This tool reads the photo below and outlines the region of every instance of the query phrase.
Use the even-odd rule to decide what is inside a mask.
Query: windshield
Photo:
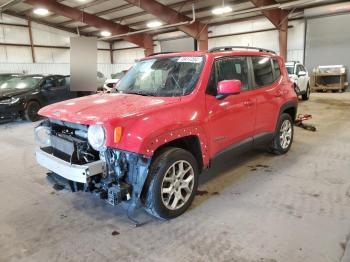
[[[14,77],[18,77],[18,73],[17,75],[15,74],[5,74],[1,75],[0,73],[0,83],[1,83],[10,79]]]
[[[288,74],[294,74],[294,66],[286,66],[286,67]]]
[[[124,93],[155,96],[179,96],[186,95],[192,92],[197,82],[203,66],[204,57],[182,57],[167,57],[143,60],[138,63],[131,69],[127,73],[121,80],[116,87],[117,91]]]
[[[6,81],[0,85],[0,90],[10,90],[8,89],[14,90],[31,89],[33,88],[41,81],[43,77],[41,76],[26,76],[22,77],[18,77],[12,78]]]

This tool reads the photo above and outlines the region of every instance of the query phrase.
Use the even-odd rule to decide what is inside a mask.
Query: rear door
[[[281,82],[281,61],[276,58],[271,59],[269,56],[251,56],[251,64],[253,75],[253,86],[254,90],[253,93],[256,100],[256,116],[254,132],[254,136],[258,136],[274,132],[275,127],[279,111],[280,104],[283,102],[283,95],[285,91],[282,87]]]
[[[214,155],[230,146],[243,141],[251,142],[253,132],[255,115],[255,98],[251,96],[249,70],[247,57],[231,56],[233,57],[224,57],[216,59],[213,65],[210,79],[208,84],[206,98],[206,104],[209,118],[208,123],[210,135],[211,147],[211,154]],[[240,94],[229,96],[223,99],[216,99],[218,81],[234,79],[237,79],[241,81],[242,87]]]

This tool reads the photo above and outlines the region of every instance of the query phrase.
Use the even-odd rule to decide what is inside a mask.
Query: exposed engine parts
[[[50,119],[39,124],[46,128],[47,138],[49,142],[44,146],[40,148],[44,151],[68,162],[71,164],[82,165],[96,161],[102,160],[103,166],[103,173],[87,177],[87,183],[81,183],[69,180],[66,183],[73,192],[80,191],[91,192],[108,203],[115,206],[125,201],[131,209],[137,207],[139,203],[142,191],[147,175],[150,159],[137,154],[115,149],[106,149],[103,151],[95,151],[89,144],[87,140],[87,126]]]

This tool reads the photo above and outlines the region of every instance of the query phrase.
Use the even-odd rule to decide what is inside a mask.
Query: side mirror
[[[298,76],[305,76],[306,75],[306,71],[299,71]]]
[[[216,98],[218,99],[222,99],[230,95],[235,95],[240,93],[241,91],[241,81],[239,80],[223,80],[218,83],[217,91],[217,95]]]

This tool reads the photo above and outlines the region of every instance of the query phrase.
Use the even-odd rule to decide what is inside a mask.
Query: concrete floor
[[[190,210],[175,220],[164,222],[153,219],[147,224],[134,229],[120,208],[114,208],[86,193],[71,193],[53,190],[47,183],[44,170],[37,165],[34,159],[33,124],[20,121],[0,126],[1,169],[0,176],[0,261],[200,261],[284,261],[316,261],[350,261],[350,247],[346,248],[350,235],[350,94],[330,94],[312,94],[310,102],[300,102],[299,113],[311,113],[314,117],[311,122],[317,125],[317,133],[296,128],[295,140],[291,151],[286,155],[277,157],[261,152],[251,152],[237,158],[227,155],[215,161],[213,167],[202,174],[199,192]]]

